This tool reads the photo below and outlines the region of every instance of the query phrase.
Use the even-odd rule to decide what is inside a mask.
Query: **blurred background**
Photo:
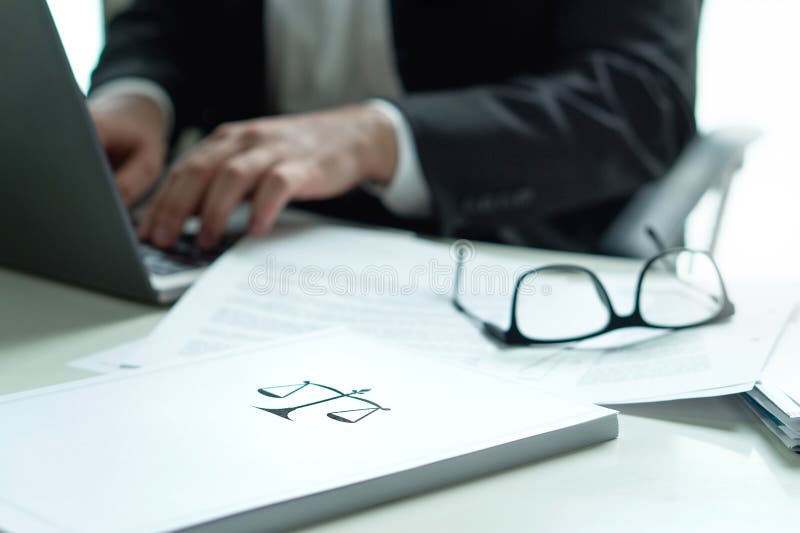
[[[800,280],[800,136],[800,63],[795,56],[800,50],[800,3],[796,0],[704,0],[699,49],[697,119],[702,132],[732,126],[750,127],[761,131],[762,137],[748,149],[745,165],[733,180],[716,255],[725,276],[730,279],[771,280]],[[103,43],[103,0],[48,0],[77,79],[83,91],[87,90],[89,77]],[[714,208],[712,201],[699,204],[688,223],[688,244],[703,242],[709,222],[708,212]],[[109,10],[120,8],[127,0],[105,0]]]

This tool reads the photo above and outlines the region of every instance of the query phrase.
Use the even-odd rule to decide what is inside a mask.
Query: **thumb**
[[[127,135],[125,129],[115,125],[114,117],[110,117],[103,113],[93,111],[90,107],[90,114],[99,140],[101,144],[105,149],[114,148],[118,145],[130,144],[133,136]]]
[[[131,205],[156,181],[163,167],[162,157],[157,149],[151,148],[140,148],[129,156],[116,171],[116,182],[121,196],[126,205]]]

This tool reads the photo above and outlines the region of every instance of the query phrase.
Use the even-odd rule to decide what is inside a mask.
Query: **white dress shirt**
[[[389,185],[383,187],[367,186],[366,190],[378,196],[387,209],[400,216],[419,218],[430,215],[432,209],[430,192],[421,169],[412,132],[403,114],[385,98],[399,97],[403,91],[394,60],[392,29],[388,0],[265,0],[265,29],[268,65],[266,82],[272,105],[279,113],[298,113],[365,101],[390,119],[396,133],[398,158],[394,176]],[[117,94],[135,94],[152,99],[161,110],[168,129],[172,127],[173,105],[166,91],[152,81],[138,78],[124,78],[105,84],[92,93],[91,99],[104,98]]]

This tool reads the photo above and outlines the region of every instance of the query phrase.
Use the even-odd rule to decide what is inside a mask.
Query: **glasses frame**
[[[473,321],[489,336],[508,345],[521,346],[540,344],[554,344],[574,342],[598,336],[620,329],[634,327],[644,327],[667,330],[678,330],[696,327],[720,321],[730,317],[735,313],[735,306],[730,300],[717,264],[708,252],[681,247],[674,247],[662,251],[647,260],[639,271],[635,295],[635,307],[629,315],[621,315],[616,312],[606,289],[602,282],[594,272],[582,266],[569,264],[555,264],[531,269],[521,274],[515,283],[511,306],[511,322],[508,329],[504,329],[488,321],[482,319],[464,307],[458,299],[462,271],[464,263],[462,254],[458,256],[452,300],[454,307]],[[520,288],[524,279],[530,275],[549,270],[570,270],[585,273],[592,281],[599,297],[609,314],[609,319],[606,325],[596,332],[584,335],[561,339],[537,339],[526,336],[520,330],[517,323],[517,302]],[[645,274],[654,263],[678,252],[686,252],[703,255],[710,260],[720,281],[722,302],[719,311],[712,317],[697,322],[676,326],[669,326],[649,323],[641,314],[640,296]]]

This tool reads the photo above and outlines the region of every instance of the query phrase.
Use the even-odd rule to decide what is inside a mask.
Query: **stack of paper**
[[[105,532],[173,530],[218,520],[215,531],[264,531],[281,530],[531,461],[617,436],[617,416],[608,409],[558,398],[509,381],[446,365],[340,329],[173,365],[113,374],[0,399],[3,452],[0,456],[0,530]]]
[[[170,360],[189,360],[200,355],[256,345],[270,339],[342,325],[357,331],[448,362],[522,381],[544,391],[598,404],[621,404],[740,393],[753,388],[790,305],[787,301],[761,291],[731,290],[738,312],[729,322],[676,332],[629,330],[577,344],[508,349],[494,343],[451,305],[454,258],[448,245],[424,241],[405,234],[333,226],[301,225],[283,229],[265,241],[245,239],[221,257],[172,310],[144,343],[78,360],[74,365],[99,371],[144,367]],[[475,312],[509,312],[515,274],[534,266],[479,252],[470,261],[487,269],[501,290],[488,300],[472,299]],[[634,305],[636,272],[624,276],[599,272],[619,313]]]
[[[760,380],[754,389],[742,396],[746,403],[769,430],[791,450],[800,453],[800,305],[798,305],[786,322]]]

